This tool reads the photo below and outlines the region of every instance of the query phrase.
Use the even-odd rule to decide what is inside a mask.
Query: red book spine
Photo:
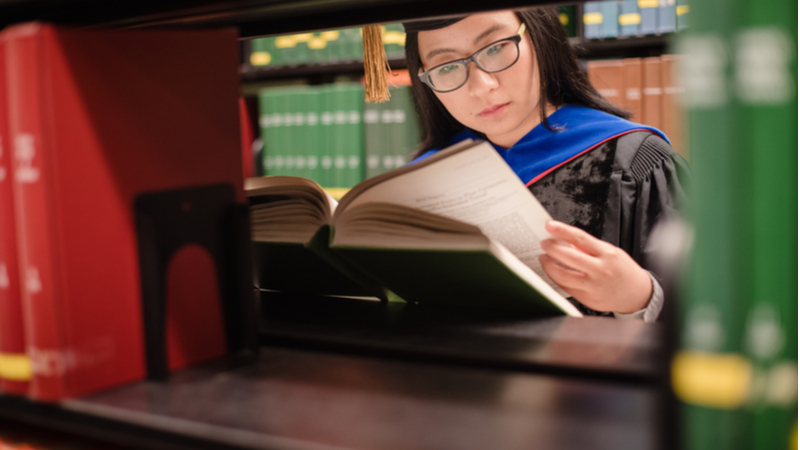
[[[64,378],[68,368],[69,359],[61,350],[56,296],[58,290],[54,267],[58,260],[53,211],[48,205],[52,202],[52,149],[48,148],[46,112],[46,62],[43,57],[44,50],[43,29],[38,23],[10,28],[5,31],[9,114],[9,128],[13,149],[13,171],[16,215],[22,284],[23,312],[33,375],[29,395],[36,400],[57,400],[65,394]]]
[[[15,218],[12,184],[11,159],[11,148],[8,130],[8,110],[6,90],[5,45],[0,35],[0,390],[7,394],[27,394],[31,373],[30,362],[26,354],[22,312]]]

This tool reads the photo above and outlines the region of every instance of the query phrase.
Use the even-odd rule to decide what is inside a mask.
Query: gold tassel
[[[384,48],[381,36],[381,25],[369,25],[362,28],[363,35],[364,57],[365,83],[366,102],[384,102],[389,100],[390,96],[387,83],[387,74],[390,69]]]

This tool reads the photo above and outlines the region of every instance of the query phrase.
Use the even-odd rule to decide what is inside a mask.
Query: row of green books
[[[250,54],[249,61],[252,66],[261,67],[270,67],[353,61],[363,60],[363,42],[361,28],[349,28],[340,30],[334,30],[254,39],[250,41]],[[401,23],[382,25],[382,36],[386,53],[388,58],[404,58],[405,36]]]
[[[265,175],[299,176],[313,180],[325,188],[348,188],[365,179],[404,165],[419,143],[419,129],[409,87],[391,88],[391,101],[377,104],[365,104],[363,84],[358,83],[336,83],[328,85],[279,87],[265,89],[259,92],[259,121],[263,145],[261,156]]]
[[[583,7],[583,17],[584,37],[588,39],[609,38],[614,38],[622,36],[637,36],[670,33],[686,28],[689,8],[686,0],[615,0],[609,1],[586,2]]]

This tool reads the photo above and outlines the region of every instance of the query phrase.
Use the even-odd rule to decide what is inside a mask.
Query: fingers
[[[600,270],[601,261],[596,257],[586,253],[576,247],[563,242],[559,243],[552,239],[548,239],[541,242],[541,248],[551,257],[558,261],[579,271],[590,273],[595,273]]]
[[[566,267],[548,255],[540,255],[539,260],[541,265],[546,274],[557,284],[563,289],[574,296],[574,290],[584,290],[589,282],[588,276],[583,272]]]
[[[551,219],[546,225],[546,229],[554,238],[563,240],[577,247],[590,255],[599,256],[603,253],[608,244],[594,237],[580,229]]]

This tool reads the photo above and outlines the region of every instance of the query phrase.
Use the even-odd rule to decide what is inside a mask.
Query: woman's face
[[[511,67],[501,72],[486,73],[471,62],[468,67],[469,75],[466,84],[454,91],[443,93],[433,92],[455,119],[465,126],[483,133],[495,144],[505,147],[511,147],[542,120],[537,108],[539,100],[539,77],[534,50],[529,36],[525,32],[519,45],[520,53],[519,60]],[[423,70],[454,60],[468,57],[478,50],[495,41],[516,35],[522,23],[512,11],[472,15],[450,26],[436,30],[418,32],[418,44]]]

